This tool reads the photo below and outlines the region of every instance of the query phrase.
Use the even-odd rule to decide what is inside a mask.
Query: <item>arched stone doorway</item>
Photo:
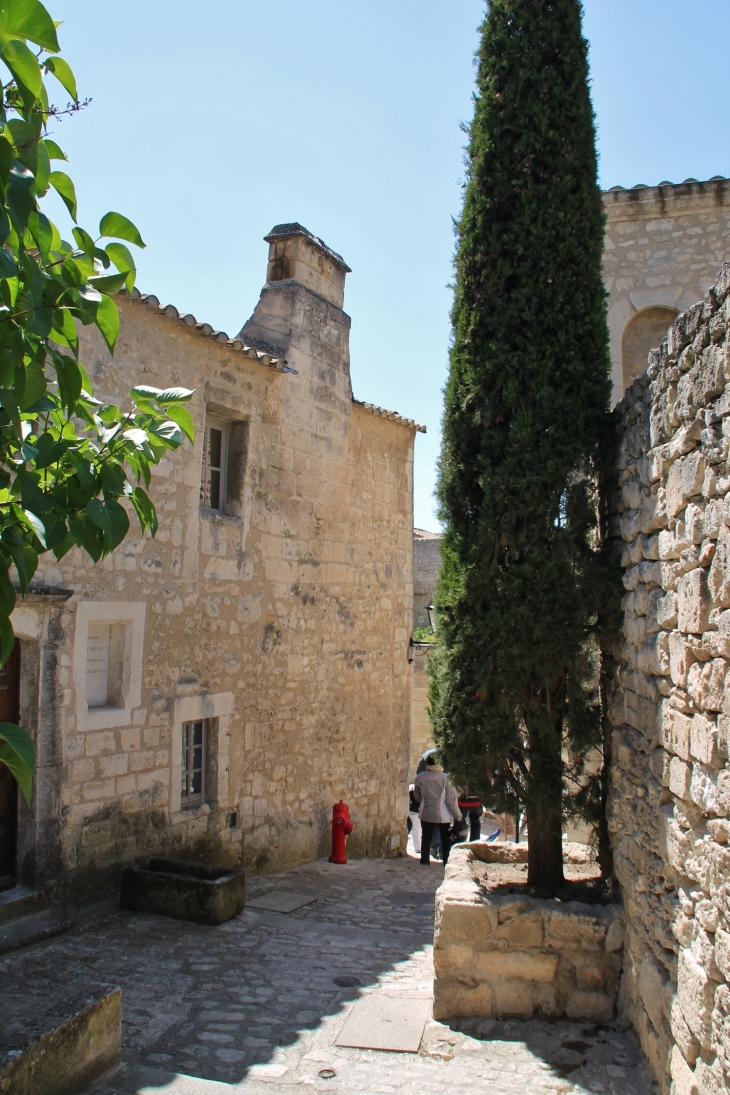
[[[626,325],[623,336],[622,346],[623,387],[625,391],[646,369],[648,352],[653,348],[658,347],[666,334],[668,328],[674,321],[679,312],[675,308],[656,306],[644,309],[633,316]]]

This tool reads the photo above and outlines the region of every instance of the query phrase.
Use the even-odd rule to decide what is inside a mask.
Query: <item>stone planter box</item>
[[[121,905],[125,908],[212,925],[220,924],[239,914],[243,909],[245,901],[245,876],[242,870],[215,867],[186,861],[156,857],[149,860],[145,865],[128,868],[123,871],[121,881]]]
[[[606,1022],[612,1018],[621,974],[624,931],[624,910],[618,903],[606,906],[534,898],[517,894],[488,892],[479,882],[474,866],[480,846],[463,845],[453,848],[443,882],[436,894],[434,1017],[439,1020],[473,1016],[503,1018],[562,1018]]]

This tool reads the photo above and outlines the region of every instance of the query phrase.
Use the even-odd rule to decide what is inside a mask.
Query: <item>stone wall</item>
[[[433,746],[433,733],[428,714],[428,692],[429,682],[426,666],[428,654],[433,648],[432,644],[422,643],[412,645],[411,719],[411,731],[409,781],[414,782],[418,764],[424,752]]]
[[[443,882],[437,891],[434,948],[434,1018],[443,1020],[471,1016],[526,1019],[535,1015],[552,1019],[563,1017],[581,1021],[607,1022],[612,1019],[621,969],[621,951],[624,938],[623,911],[619,903],[605,906],[537,899],[522,894],[485,890],[482,858],[494,861],[499,850],[487,844],[458,845],[450,855]],[[505,859],[522,850],[522,846],[504,845]]]
[[[660,349],[650,353],[647,373],[635,382],[616,410],[618,436],[612,529],[622,551],[625,623],[610,712],[614,727],[614,764],[610,809],[616,868],[626,908],[627,934],[621,1005],[636,1030],[662,1089],[679,1095],[717,1095],[730,1089],[730,773],[727,735],[730,727],[730,365],[730,265],[725,265],[713,289],[675,321]]]
[[[657,186],[614,187],[603,194],[607,218],[604,252],[604,278],[609,298],[608,316],[610,333],[614,403],[622,398],[626,387],[644,371],[648,351],[658,344],[675,316],[701,299],[715,279],[720,264],[730,258],[730,180],[718,176],[704,183],[690,178],[681,184],[661,183]]]
[[[427,608],[434,595],[440,568],[440,549],[441,535],[418,529],[413,529],[413,571],[414,593],[414,627],[429,627]]]
[[[411,677],[408,649],[412,625],[412,452],[416,423],[352,399],[348,346],[350,319],[342,309],[346,265],[299,225],[285,225],[272,232],[268,281],[252,318],[236,341],[148,296],[120,302],[121,330],[115,358],[84,328],[83,357],[98,396],[117,399],[135,383],[192,387],[196,440],[162,460],[149,491],[158,509],[161,525],[154,541],[132,529],[127,540],[98,567],[76,549],[59,562],[45,556],[35,582],[41,591],[13,615],[28,686],[25,706],[36,718],[43,759],[32,817],[22,827],[20,875],[25,882],[75,888],[93,886],[139,855],[166,851],[257,871],[282,869],[328,851],[332,804],[344,797],[355,821],[350,854],[388,855],[405,841]],[[218,514],[200,505],[206,416],[229,422],[232,435],[245,441],[229,458],[230,506]],[[181,799],[183,726],[204,719],[209,730],[205,801],[187,809]],[[85,691],[96,627],[109,627],[109,701],[94,707]],[[117,696],[111,693],[114,636],[122,635]]]

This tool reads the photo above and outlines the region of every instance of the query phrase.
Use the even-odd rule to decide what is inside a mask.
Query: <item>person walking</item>
[[[467,787],[458,795],[458,802],[459,808],[464,816],[465,820],[468,819],[470,830],[469,841],[479,841],[481,837],[481,819],[483,812],[483,805],[481,799],[477,796],[470,794]]]
[[[421,805],[419,809],[422,830],[420,864],[430,865],[430,850],[433,834],[436,828],[441,832],[442,854],[444,866],[448,861],[450,848],[449,831],[452,820],[461,822],[462,816],[458,804],[457,793],[438,762],[438,757],[435,751],[425,758],[425,770],[417,776],[414,788],[414,800]]]
[[[416,801],[414,795],[414,790],[415,784],[409,785],[409,826],[411,833],[414,853],[420,856],[421,846],[421,820],[419,814],[419,805]]]

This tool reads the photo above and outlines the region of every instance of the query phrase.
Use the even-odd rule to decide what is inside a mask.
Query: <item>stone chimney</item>
[[[319,239],[298,223],[277,225],[264,239],[270,244],[267,278],[269,284],[287,281],[295,281],[314,292],[340,309],[343,305],[346,273],[352,272],[342,258]]]
[[[350,319],[343,310],[345,279],[350,270],[341,256],[297,222],[276,225],[265,238],[269,245],[267,280],[254,313],[244,326],[238,336],[257,348],[285,357],[296,368],[307,367],[307,359],[346,374],[349,388],[349,339]]]

